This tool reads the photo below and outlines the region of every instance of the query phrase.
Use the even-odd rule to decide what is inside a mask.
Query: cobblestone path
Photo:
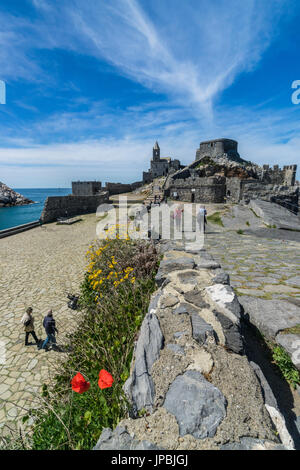
[[[261,297],[267,299],[282,299],[287,300],[298,299],[300,305],[300,243],[296,241],[290,241],[267,238],[261,238],[248,234],[239,234],[235,231],[226,231],[213,224],[209,224],[205,240],[205,247],[221,264],[224,270],[230,274],[231,285],[235,288],[238,295],[247,295]]]
[[[0,240],[0,340],[5,350],[5,358],[0,357],[0,428],[5,428],[1,432],[6,433],[7,426],[14,427],[18,419],[32,407],[40,405],[37,396],[42,383],[49,381],[49,373],[54,372],[59,361],[66,353],[38,350],[35,345],[24,346],[25,335],[23,326],[20,321],[27,307],[32,305],[35,322],[35,328],[38,338],[46,338],[42,323],[43,318],[49,309],[53,309],[59,333],[57,339],[59,345],[64,345],[65,334],[70,332],[76,325],[79,313],[68,308],[66,292],[77,293],[82,280],[86,264],[85,253],[90,243],[95,237],[96,220],[94,215],[82,216],[82,221],[70,226],[52,224],[46,225]]]

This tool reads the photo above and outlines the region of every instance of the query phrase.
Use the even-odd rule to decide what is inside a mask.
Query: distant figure
[[[56,344],[56,340],[55,335],[56,331],[58,334],[58,331],[55,325],[55,319],[54,321],[52,310],[49,310],[47,314],[44,319],[43,324],[44,327],[47,335],[47,337],[43,343],[41,348],[45,350],[50,340],[50,343]]]
[[[174,216],[176,224],[176,229],[179,231],[181,227],[181,224],[182,214],[184,210],[182,205],[177,205],[174,212]]]
[[[33,311],[32,307],[28,307],[26,311],[26,312],[22,318],[21,322],[22,322],[24,326],[25,336],[25,346],[29,346],[28,339],[30,334],[32,335],[35,341],[37,346],[39,345],[39,341],[35,333],[34,328],[34,319],[32,315],[32,311]]]
[[[197,220],[199,227],[200,231],[205,233],[205,224],[207,224],[207,220],[206,218],[207,212],[205,208],[205,206],[200,206],[197,216]]]

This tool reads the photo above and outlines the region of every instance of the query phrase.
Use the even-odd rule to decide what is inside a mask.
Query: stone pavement
[[[267,238],[259,238],[251,234],[239,234],[234,231],[226,231],[220,227],[212,224],[209,224],[205,240],[205,247],[221,264],[223,269],[230,274],[231,285],[234,287],[238,295],[248,295],[268,299],[281,299],[291,301],[291,299],[300,299],[300,243],[295,241],[291,241]],[[271,235],[272,229],[269,229]]]
[[[51,374],[55,372],[60,360],[67,354],[51,350],[47,352],[37,349],[33,342],[30,346],[24,347],[24,329],[20,321],[27,307],[32,305],[35,322],[35,328],[38,338],[46,338],[41,322],[48,310],[52,307],[59,332],[57,339],[60,346],[64,345],[65,334],[73,330],[76,326],[79,313],[67,307],[67,293],[77,293],[84,274],[86,264],[85,253],[89,245],[96,235],[96,224],[95,215],[84,215],[79,223],[69,226],[49,224],[0,240],[0,340],[2,345],[1,352],[6,354],[0,357],[0,428],[0,432],[7,433],[7,425],[13,428],[19,418],[31,408],[40,404],[37,394],[41,388],[41,384],[50,380]]]

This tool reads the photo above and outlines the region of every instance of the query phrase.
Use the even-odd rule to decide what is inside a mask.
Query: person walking
[[[200,231],[205,233],[205,225],[207,224],[207,220],[206,218],[207,212],[205,208],[205,206],[200,206],[197,216],[197,220],[199,227]]]
[[[41,349],[46,349],[47,346],[49,342],[55,344],[56,344],[56,340],[55,333],[59,333],[55,325],[55,320],[53,316],[52,310],[49,310],[43,321],[43,325],[45,329],[47,336],[41,347]]]
[[[30,334],[32,335],[35,341],[37,346],[38,346],[40,341],[37,337],[34,328],[34,319],[32,315],[32,311],[33,311],[32,307],[28,307],[25,314],[23,316],[21,321],[24,326],[25,336],[25,346],[29,346],[28,339]]]
[[[181,224],[182,214],[184,209],[183,209],[182,205],[177,205],[177,206],[175,210],[174,214],[176,225],[177,232],[178,230],[179,232],[181,228]]]

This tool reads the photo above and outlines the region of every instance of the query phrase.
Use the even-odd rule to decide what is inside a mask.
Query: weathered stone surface
[[[207,293],[211,299],[216,305],[220,311],[228,317],[234,323],[238,323],[240,316],[240,310],[241,310],[239,302],[232,288],[228,286],[221,284],[214,284],[214,285],[206,288]]]
[[[251,360],[250,364],[253,368],[257,376],[261,386],[264,398],[265,405],[273,422],[274,426],[275,426],[283,444],[287,449],[294,449],[294,443],[292,438],[286,426],[285,420],[283,416],[280,412],[278,406],[277,401],[270,386],[263,373],[260,367],[255,363]]]
[[[221,324],[225,338],[225,346],[229,349],[238,354],[243,354],[244,350],[244,346],[239,323],[234,322],[224,314],[216,310],[213,311],[217,319]]]
[[[172,271],[182,270],[189,269],[193,269],[195,266],[195,262],[193,258],[183,256],[183,257],[174,258],[168,259],[164,259],[160,264],[160,268],[164,273],[168,273]]]
[[[225,272],[221,269],[216,269],[215,274],[215,275],[212,280],[213,283],[216,284],[220,284],[229,285],[230,283],[230,279],[229,274]]]
[[[160,303],[160,308],[163,308],[172,307],[177,304],[178,304],[179,301],[178,298],[171,294],[166,294],[161,298]]]
[[[182,437],[188,433],[198,439],[202,439],[214,436],[219,425],[226,415],[226,400],[220,391],[205,379],[200,372],[189,370],[182,375],[178,376],[171,385],[167,393],[165,401],[163,406],[172,414],[175,416],[179,426],[179,432]]]
[[[183,355],[185,355],[184,350],[182,347],[176,344],[172,344],[170,343],[166,345],[167,349],[169,349],[170,350],[176,354]]]
[[[274,340],[277,334],[282,330],[295,326],[300,323],[300,308],[292,303],[280,300],[267,300],[246,296],[240,296],[239,300],[244,309],[244,316],[264,334],[269,338]]]
[[[300,276],[295,276],[293,277],[292,277],[284,281],[286,285],[287,284],[295,287],[298,287],[300,290]]]
[[[276,399],[269,384],[264,375],[259,365],[252,361],[250,361],[250,364],[254,370],[257,377],[261,386],[263,394],[265,404],[267,404],[275,408],[277,408],[278,407]]]
[[[189,304],[184,302],[182,302],[171,312],[174,314],[180,315],[183,314],[190,314],[188,315],[197,314],[198,312],[198,310],[196,308]]]
[[[221,450],[288,450],[283,445],[270,441],[261,439],[257,439],[250,437],[242,437],[239,442],[228,443],[221,446]]]
[[[133,408],[133,414],[144,408],[151,412],[155,394],[155,389],[151,374],[151,369],[153,364],[158,358],[164,342],[164,338],[156,315],[152,313],[148,313],[144,319],[141,328],[135,352],[135,362],[132,374],[124,385],[124,391],[132,402]]]
[[[288,210],[281,206],[277,204],[265,201],[259,199],[255,199],[250,201],[249,205],[254,211],[258,216],[262,218],[265,224],[279,228],[293,230],[300,230],[300,225],[299,218]]]
[[[141,441],[136,440],[132,437],[130,435],[125,428],[121,426],[117,426],[117,428],[113,431],[109,428],[105,428],[102,433],[96,445],[93,450],[153,450],[160,450],[155,444],[145,440]]]
[[[198,288],[194,288],[193,290],[185,293],[184,296],[185,300],[195,305],[200,308],[209,308],[209,304],[206,304],[208,303],[204,301],[203,296],[199,290]]]
[[[300,336],[295,334],[287,334],[279,333],[276,337],[276,342],[284,348],[288,353],[289,354],[294,365],[300,370]]]
[[[191,318],[192,330],[193,338],[201,345],[205,344],[206,340],[208,336],[212,336],[214,335],[214,331],[213,327],[200,317],[199,314],[195,313],[196,314],[192,314]]]
[[[172,310],[172,313],[176,315],[189,314],[189,312],[187,308],[188,306],[188,304],[184,303],[180,303],[180,305],[176,307],[176,308]]]

